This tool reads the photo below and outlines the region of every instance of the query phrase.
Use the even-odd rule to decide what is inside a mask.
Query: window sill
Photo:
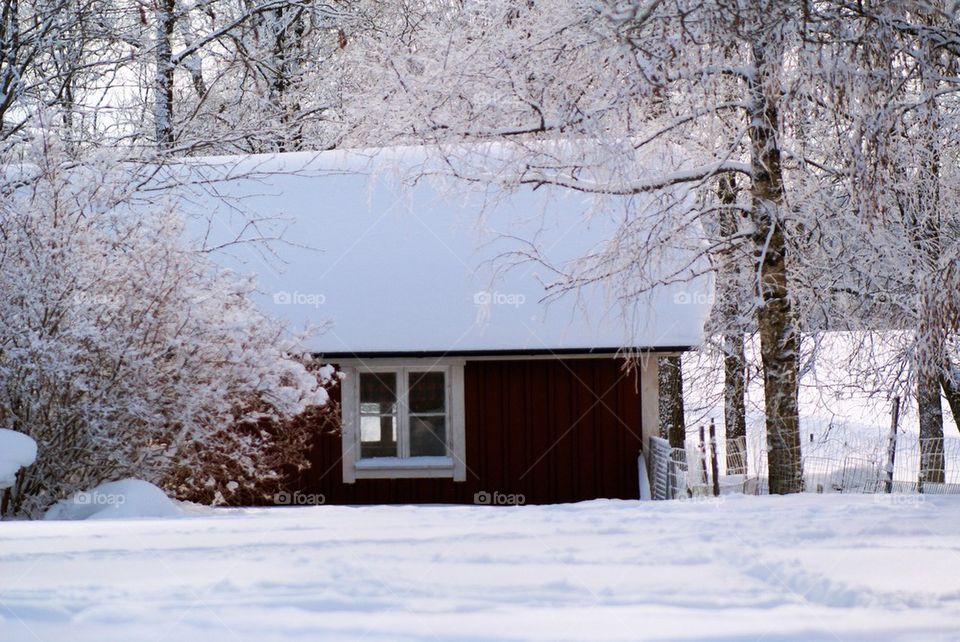
[[[403,459],[399,458],[385,457],[359,460],[355,462],[354,467],[356,478],[361,479],[422,478],[454,478],[454,463],[451,457],[417,457]]]

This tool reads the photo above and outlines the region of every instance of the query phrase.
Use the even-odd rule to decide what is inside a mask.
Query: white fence
[[[960,494],[960,439],[920,440],[916,434],[902,433],[897,436],[891,465],[891,450],[888,438],[869,440],[827,435],[817,439],[810,438],[800,446],[805,492],[824,493],[903,493]],[[762,439],[749,445],[744,442],[718,443],[712,449],[710,440],[688,439],[684,448],[672,448],[665,439],[652,438],[650,451],[651,491],[653,499],[671,499],[731,493],[766,494],[768,490],[766,447]],[[921,454],[934,464],[926,466],[928,473],[921,479]]]

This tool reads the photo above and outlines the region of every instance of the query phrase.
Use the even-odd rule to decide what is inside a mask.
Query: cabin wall
[[[454,482],[450,479],[358,479],[354,484],[342,484],[341,444],[339,434],[320,435],[311,454],[312,467],[301,475],[301,492],[324,495],[327,504],[408,503],[474,503],[477,492],[523,495],[526,503],[559,503],[601,498],[635,499],[639,496],[637,458],[641,445],[641,400],[639,374],[622,372],[622,360],[608,358],[479,360],[466,362],[464,377],[467,482]]]

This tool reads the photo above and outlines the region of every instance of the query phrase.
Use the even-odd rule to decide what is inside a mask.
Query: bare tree
[[[728,242],[717,258],[717,301],[714,311],[716,330],[710,325],[709,330],[719,336],[719,349],[723,359],[724,380],[723,388],[724,427],[726,442],[726,468],[728,475],[747,474],[746,429],[746,382],[747,366],[745,344],[745,335],[750,332],[751,326],[749,320],[752,310],[749,288],[744,286],[744,275],[749,273],[750,262],[742,256],[740,244]],[[739,232],[739,213],[736,208],[737,194],[736,177],[729,175],[724,175],[718,178],[718,196],[721,209],[718,215],[720,236],[724,239],[733,239]]]
[[[659,409],[661,436],[669,440],[673,448],[685,448],[686,431],[683,396],[683,380],[681,355],[660,358],[658,371],[660,408]]]
[[[833,60],[819,65],[832,84],[821,98],[831,113],[819,112],[830,127],[819,129],[818,156],[832,166],[834,203],[826,206],[830,228],[820,227],[820,249],[814,251],[821,266],[820,291],[847,292],[832,299],[838,317],[841,297],[857,304],[846,317],[847,327],[886,332],[886,343],[897,343],[895,354],[877,353],[871,361],[873,386],[886,388],[893,397],[911,389],[917,401],[921,443],[920,483],[944,481],[942,388],[949,400],[954,389],[950,353],[958,327],[956,260],[958,256],[955,171],[944,159],[957,157],[957,65],[958,59],[956,9],[939,2],[871,5],[839,1],[822,4],[817,19],[834,30],[841,20],[851,38],[833,39],[828,45]],[[842,246],[847,250],[832,257],[823,249]],[[843,283],[831,282],[827,275],[842,275]]]

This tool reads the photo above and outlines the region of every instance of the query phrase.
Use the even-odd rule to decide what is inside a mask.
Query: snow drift
[[[160,488],[146,481],[134,479],[127,479],[118,481],[104,483],[88,491],[82,491],[54,505],[45,513],[44,520],[71,520],[164,517],[172,517],[181,514],[180,509]]]
[[[33,439],[22,433],[8,429],[0,428],[0,489],[8,488],[14,485],[17,473],[20,469],[30,465],[36,460],[37,452],[37,444]]]

